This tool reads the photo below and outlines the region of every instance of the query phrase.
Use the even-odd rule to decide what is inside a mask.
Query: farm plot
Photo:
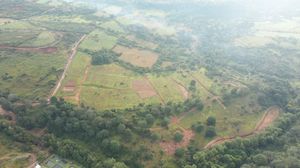
[[[0,89],[8,89],[12,90],[17,94],[23,96],[34,98],[42,97],[46,96],[54,85],[60,72],[59,70],[62,68],[66,59],[64,56],[66,54],[62,52],[58,52],[53,54],[33,53],[26,51],[15,51],[11,50],[7,51],[3,49],[0,53],[1,62],[0,60],[0,78],[1,76],[0,85]]]
[[[156,96],[157,94],[155,90],[152,86],[150,82],[146,79],[142,80],[137,80],[133,81],[133,89],[139,94],[140,98],[144,99],[150,97]]]
[[[96,30],[94,31],[88,35],[88,37],[81,43],[80,48],[81,49],[86,49],[94,51],[98,51],[102,49],[109,49],[113,48],[117,41],[117,38],[113,36],[107,34],[99,30]]]
[[[142,77],[136,75],[132,72],[125,69],[115,64],[110,64],[112,65],[96,66],[91,67],[90,72],[87,79],[84,83],[80,98],[82,102],[90,106],[95,107],[99,109],[120,108],[124,108],[131,107],[140,103],[160,103],[158,97],[154,95],[150,97],[144,94],[142,90],[137,91],[137,81],[142,80]],[[143,98],[140,98],[142,93]],[[147,87],[146,85],[142,87]],[[147,91],[149,95],[149,90]]]
[[[148,78],[152,85],[154,86],[164,102],[173,101],[177,102],[182,101],[185,99],[185,95],[183,94],[181,89],[182,89],[178,83],[168,76],[158,76],[160,77],[154,76],[148,76]]]
[[[62,86],[58,94],[58,96],[64,96],[62,97],[69,96],[75,96],[78,91],[81,84],[82,79],[83,79],[86,67],[89,66],[90,62],[90,56],[84,53],[80,52],[78,52],[75,56],[66,74],[66,76],[62,84]]]
[[[155,50],[158,46],[158,45],[148,41],[143,40],[138,38],[133,35],[128,35],[126,38],[129,40],[134,42],[137,43],[138,46],[142,48],[147,48],[151,50]]]
[[[18,46],[28,41],[33,39],[38,36],[39,32],[33,32],[35,31],[27,32],[21,32],[5,31],[1,31],[0,34],[0,46]]]
[[[17,31],[18,30],[28,30],[32,31],[37,30],[41,30],[41,28],[34,26],[31,24],[27,22],[18,20],[11,20],[7,22],[4,22],[4,23],[0,25],[0,30],[4,31],[7,30]]]
[[[118,45],[113,49],[116,53],[120,53],[121,54],[120,59],[121,60],[125,62],[127,62],[131,64],[139,67],[150,68],[155,64],[158,58],[158,54],[150,51],[137,49],[135,48],[130,48]]]
[[[38,34],[35,38],[28,41],[26,41],[20,46],[40,47],[50,45],[56,41],[57,40],[55,39],[59,37],[54,34],[54,33],[46,31],[42,31],[42,32]]]

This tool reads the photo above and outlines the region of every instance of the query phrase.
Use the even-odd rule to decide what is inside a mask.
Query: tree
[[[216,118],[211,116],[210,115],[207,119],[207,125],[210,126],[215,126],[216,122]]]
[[[176,132],[173,138],[176,143],[177,141],[177,143],[182,141],[183,137],[183,135],[181,133],[177,132]]]
[[[205,134],[206,137],[211,138],[217,135],[216,134],[215,128],[216,127],[211,126],[207,127]]]
[[[175,152],[175,156],[180,158],[183,157],[185,152],[183,148],[177,148]]]
[[[194,130],[196,132],[201,133],[203,131],[204,127],[202,123],[200,122],[198,122],[192,125],[192,130]]]
[[[253,160],[253,161],[256,165],[261,166],[267,165],[268,161],[266,156],[263,154],[258,154],[254,156],[252,160]]]
[[[147,114],[146,117],[147,124],[150,126],[152,126],[155,120],[155,119],[152,114]]]

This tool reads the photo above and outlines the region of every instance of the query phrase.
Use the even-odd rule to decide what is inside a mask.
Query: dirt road
[[[262,131],[266,128],[271,125],[274,120],[279,116],[279,111],[281,110],[277,107],[273,106],[268,109],[267,110],[262,118],[257,124],[255,128],[255,129],[250,132],[249,133],[232,136],[226,137],[219,137],[209,142],[204,148],[204,149],[208,149],[225,142],[231,141],[239,137],[242,138],[246,138],[258,133]]]
[[[50,98],[54,96],[58,91],[66,75],[68,69],[73,60],[73,59],[77,52],[77,49],[80,43],[85,39],[86,35],[83,35],[80,39],[74,46],[72,49],[66,64],[64,68],[64,70],[60,78],[52,92],[50,94],[48,98],[48,102],[50,99]]]

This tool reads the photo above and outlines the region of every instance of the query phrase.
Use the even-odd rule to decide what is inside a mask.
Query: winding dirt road
[[[242,138],[246,138],[258,133],[262,131],[266,128],[271,125],[274,120],[279,116],[279,111],[281,110],[277,107],[273,106],[268,109],[267,110],[262,118],[257,124],[255,128],[255,129],[250,132],[249,133],[232,136],[226,137],[219,137],[209,142],[204,148],[204,149],[208,149],[220,144],[230,141],[231,141],[239,137]]]
[[[77,52],[77,49],[82,41],[86,38],[86,35],[83,35],[80,39],[74,46],[72,49],[66,64],[64,68],[64,70],[60,78],[52,92],[50,94],[48,98],[48,102],[50,99],[50,98],[54,96],[58,91],[61,86],[62,82],[64,79],[66,75],[68,69],[73,60],[73,59]]]

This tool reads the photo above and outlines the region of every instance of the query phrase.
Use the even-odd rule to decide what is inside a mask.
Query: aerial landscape
[[[0,0],[0,168],[208,168],[300,168],[300,2],[295,0],[116,0]]]

